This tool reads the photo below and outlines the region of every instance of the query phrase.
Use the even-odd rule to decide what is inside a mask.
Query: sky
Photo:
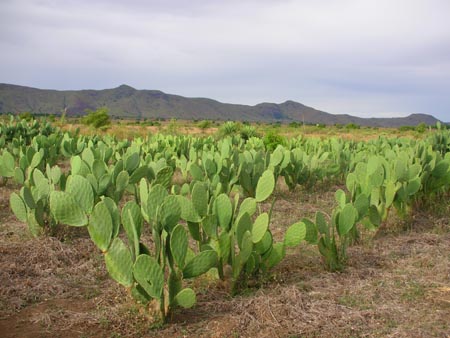
[[[206,97],[229,103],[256,104],[262,102],[281,102],[292,100],[335,114],[349,114],[365,117],[390,117],[421,113],[431,114],[444,121],[450,121],[450,0],[444,0],[226,0],[127,0],[0,0],[0,82],[50,89],[104,89],[126,84],[138,89],[153,89],[190,97]]]

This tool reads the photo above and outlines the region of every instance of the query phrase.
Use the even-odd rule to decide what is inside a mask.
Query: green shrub
[[[360,125],[353,123],[349,123],[344,127],[349,130],[360,129]]]
[[[23,112],[19,114],[19,118],[22,120],[30,121],[34,119],[33,115],[29,112]]]
[[[414,127],[410,126],[401,126],[398,128],[400,132],[401,130],[402,132],[414,130]]]
[[[206,129],[211,127],[212,123],[210,120],[203,120],[199,122],[198,123],[198,127],[202,129]]]
[[[272,131],[270,131],[264,136],[263,141],[265,145],[267,150],[273,151],[278,145],[285,145],[286,143],[286,139],[282,136]]]
[[[301,124],[303,123],[294,121],[290,123],[289,122],[289,127],[293,128],[297,128],[303,125]]]
[[[427,125],[426,124],[422,122],[423,123],[418,124],[415,128],[416,131],[420,133],[424,133],[426,131],[427,127]]]
[[[110,116],[109,116],[108,112],[109,112],[108,108],[104,107],[101,107],[94,111],[92,110],[85,110],[88,114],[82,118],[82,123],[86,125],[91,126],[97,129],[106,129],[110,126],[111,122]]]
[[[242,139],[247,140],[252,137],[257,137],[258,135],[255,127],[250,125],[244,125],[240,132],[240,135]]]
[[[224,136],[234,135],[239,131],[240,127],[241,126],[237,123],[233,121],[227,121],[221,125],[219,130],[221,135]]]

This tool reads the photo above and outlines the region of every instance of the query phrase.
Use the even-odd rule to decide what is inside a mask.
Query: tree
[[[109,109],[106,107],[101,107],[94,111],[89,109],[85,110],[88,114],[82,119],[82,123],[92,126],[97,129],[106,129],[110,126],[111,122],[111,120],[109,114]]]

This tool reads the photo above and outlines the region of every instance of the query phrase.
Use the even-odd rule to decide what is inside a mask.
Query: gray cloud
[[[446,93],[450,83],[450,23],[447,17],[450,12],[450,2],[442,0],[371,0],[277,1],[273,0],[221,1],[217,0],[171,1],[156,0],[112,1],[101,0],[91,1],[5,0],[0,3],[0,81],[47,88],[68,89],[113,87],[124,82],[138,88],[157,89],[188,96],[206,96],[224,101],[253,104],[263,101],[282,101],[291,99],[334,113],[351,113],[362,116],[401,115],[418,112],[430,113],[450,122],[450,103]]]

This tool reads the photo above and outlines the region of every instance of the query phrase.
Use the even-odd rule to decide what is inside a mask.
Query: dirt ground
[[[286,259],[256,288],[249,287],[233,299],[228,295],[221,284],[206,278],[195,281],[198,303],[192,309],[176,311],[168,323],[162,327],[153,327],[140,307],[133,302],[122,287],[109,279],[101,254],[91,242],[85,229],[70,230],[59,236],[34,239],[29,236],[25,225],[17,221],[9,209],[9,195],[16,187],[0,187],[0,337],[66,337],[341,337],[450,337],[450,206],[447,200],[439,210],[416,212],[409,222],[394,226],[372,239],[373,235],[364,237],[362,243],[349,249],[348,267],[342,273],[330,273],[324,270],[317,248],[306,244],[288,252]],[[312,193],[303,191],[291,193],[284,190],[278,192],[271,226],[280,236],[287,226],[301,217],[311,217],[316,210],[332,210],[334,186],[329,189]]]

